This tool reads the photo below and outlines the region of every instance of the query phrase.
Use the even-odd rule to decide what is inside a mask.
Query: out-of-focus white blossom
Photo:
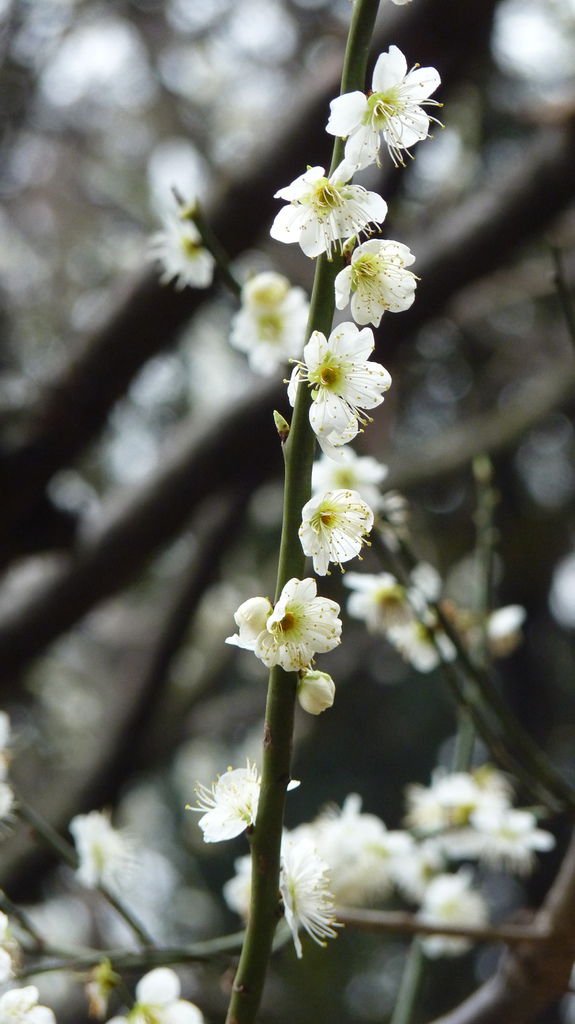
[[[211,253],[203,246],[201,235],[192,219],[172,213],[165,218],[164,230],[153,235],[150,240],[148,250],[149,258],[160,263],[163,269],[160,279],[162,285],[174,280],[176,289],[181,290],[187,286],[194,288],[207,288],[213,280],[215,261]]]
[[[312,389],[312,401],[309,413],[310,423],[324,452],[336,460],[340,455],[339,449],[358,434],[363,424],[371,420],[363,411],[374,408],[383,402],[383,394],[391,386],[391,376],[381,364],[369,361],[374,345],[373,333],[368,327],[360,331],[354,323],[346,322],[335,327],[328,340],[320,331],[314,331],[304,349],[303,360],[294,367],[288,389],[289,402],[294,406],[298,387],[306,381]]]
[[[299,535],[304,553],[313,559],[314,571],[319,575],[327,575],[330,562],[340,565],[358,556],[373,526],[374,517],[372,511],[355,490],[334,490],[312,497],[302,508],[302,522],[299,529]]]
[[[424,833],[436,833],[443,829],[460,828],[467,825],[472,814],[481,808],[506,810],[509,806],[509,791],[503,776],[494,769],[484,772],[480,769],[475,775],[467,772],[446,772],[438,768],[433,774],[431,785],[427,787],[417,784],[408,785],[406,792],[408,811],[406,821],[412,828]]]
[[[344,309],[351,300],[351,314],[356,323],[363,325],[370,323],[378,327],[385,311],[400,312],[409,308],[414,302],[417,279],[414,273],[406,269],[416,260],[407,246],[396,241],[380,239],[371,239],[356,247],[351,258],[351,263],[338,274],[335,280],[335,296],[337,309]]]
[[[393,884],[397,862],[411,851],[414,841],[408,833],[401,831],[388,831],[383,821],[375,815],[361,812],[361,798],[355,794],[349,794],[341,809],[329,809],[321,815],[310,825],[302,827],[328,865],[332,891],[338,904],[354,906],[364,904],[389,892]]]
[[[428,924],[455,926],[459,925],[480,927],[486,924],[488,919],[487,907],[481,894],[472,888],[471,875],[463,870],[455,874],[442,874],[433,879],[426,888],[418,918]],[[424,951],[429,957],[456,956],[466,952],[473,944],[467,938],[439,935],[425,936],[421,940]]]
[[[372,223],[381,224],[387,213],[387,205],[381,196],[349,181],[355,168],[344,161],[335,170],[328,179],[325,175],[324,168],[317,166],[309,168],[289,185],[275,193],[275,198],[285,199],[288,203],[277,214],[270,231],[271,237],[285,243],[299,243],[305,255],[313,258],[325,252],[329,255],[334,246],[362,232]]]
[[[251,855],[247,854],[234,862],[236,874],[224,884],[223,894],[228,906],[240,916],[247,920],[249,908],[251,889]]]
[[[263,603],[254,606],[254,615],[250,627],[240,625],[240,633],[226,639],[226,642],[251,650],[269,667],[279,665],[286,671],[297,671],[307,668],[316,654],[330,651],[340,643],[341,621],[338,617],[340,609],[338,604],[330,599],[317,597],[317,586],[315,580],[310,578],[301,580],[295,578],[286,583],[272,612],[268,614],[260,631],[255,636],[257,627],[263,623],[265,612]],[[242,613],[242,623],[251,615],[251,608],[246,614]],[[247,603],[243,604],[235,615],[238,616]],[[265,602],[262,597],[252,601]]]
[[[437,101],[429,98],[440,84],[440,76],[434,68],[415,67],[409,70],[404,54],[394,45],[387,52],[379,55],[374,70],[370,95],[357,91],[335,98],[330,104],[331,113],[326,129],[330,134],[347,139],[345,150],[345,160],[359,169],[378,161],[381,134],[387,145],[391,158],[396,166],[404,163],[404,151],[428,137],[431,118],[424,110],[424,106],[438,106]]]
[[[421,842],[413,843],[410,849],[403,855],[395,860],[393,866],[394,882],[402,894],[409,900],[420,903],[426,890],[432,879],[445,870],[446,860],[439,843],[432,839],[428,839]]]
[[[15,803],[15,799],[13,791],[7,783],[0,781],[0,822],[9,819]]]
[[[282,896],[286,921],[290,929],[298,958],[302,957],[302,947],[299,932],[302,927],[315,942],[322,946],[326,945],[325,940],[337,936],[333,897],[330,888],[328,866],[317,853],[312,843],[304,837],[293,836],[285,834],[282,841],[280,880],[280,891]]]
[[[428,613],[422,615],[420,619],[413,619],[406,623],[391,627],[387,632],[387,637],[390,642],[409,663],[419,672],[426,673],[433,671],[444,661],[453,661],[456,656],[456,650],[452,642],[438,626],[434,615]]]
[[[56,1019],[52,1010],[44,1006],[38,1005],[39,991],[34,985],[18,989],[13,989],[0,996],[0,1024],[56,1024]]]
[[[7,775],[10,762],[10,758],[11,726],[9,717],[6,712],[0,710],[0,780],[4,780]]]
[[[78,864],[76,875],[79,881],[88,888],[94,888],[101,884],[117,888],[133,863],[134,856],[132,843],[125,834],[113,827],[107,814],[103,812],[94,811],[84,815],[78,815],[71,820],[69,829],[73,837],[78,857]]]
[[[374,511],[378,510],[384,499],[378,487],[388,475],[388,468],[371,456],[358,456],[351,447],[344,447],[337,462],[325,455],[314,463],[312,471],[312,490],[315,495],[331,490],[344,489],[357,491],[361,497]]]
[[[486,629],[488,643],[491,654],[495,657],[504,657],[511,653],[522,641],[522,629],[526,616],[526,610],[520,605],[510,605],[493,611],[488,617]]]
[[[231,839],[240,834],[255,823],[260,792],[261,780],[255,765],[248,761],[245,769],[229,769],[209,788],[200,784],[195,788],[198,799],[197,807],[188,805],[188,809],[203,814],[198,823],[203,833],[204,841],[210,843]]]
[[[333,705],[335,696],[335,685],[331,676],[327,673],[309,669],[301,674],[298,684],[297,693],[298,701],[303,710],[314,715],[318,715]]]
[[[347,611],[352,617],[364,621],[369,631],[375,633],[384,633],[392,626],[410,622],[414,616],[408,600],[406,588],[390,573],[384,572],[379,574],[346,573],[343,582],[352,592],[347,601]]]
[[[302,288],[290,286],[288,279],[276,272],[263,272],[252,277],[242,288],[241,309],[233,319],[230,337],[230,345],[247,354],[250,366],[255,372],[266,375],[272,374],[290,358],[299,356],[303,350],[309,309],[308,297]]]
[[[204,1020],[203,1014],[195,1004],[179,998],[181,989],[179,979],[172,969],[159,966],[141,978],[136,987],[136,1002],[127,1016],[115,1016],[107,1024],[203,1024]]]
[[[554,848],[555,840],[552,834],[537,827],[537,819],[530,811],[500,807],[480,807],[470,815],[471,830],[467,830],[469,842],[467,856],[475,856],[493,866],[504,868],[522,874],[527,874],[533,867],[536,852],[546,852]]]

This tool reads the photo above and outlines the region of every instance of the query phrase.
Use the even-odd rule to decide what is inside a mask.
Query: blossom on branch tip
[[[396,46],[392,46],[378,57],[373,73],[372,90],[368,95],[355,91],[336,98],[330,104],[331,112],[326,129],[328,133],[347,139],[344,158],[358,169],[364,168],[378,160],[381,134],[387,146],[392,160],[396,166],[404,164],[404,152],[429,135],[430,121],[438,121],[425,112],[423,106],[441,106],[438,102],[428,97],[440,86],[440,76],[433,67],[422,68],[417,65],[408,71],[406,58]]]
[[[154,969],[141,978],[135,988],[136,1002],[127,1016],[115,1016],[107,1024],[203,1024],[204,1018],[199,1008],[189,1001],[180,999],[180,982],[174,971],[166,967],[160,967]]]
[[[406,268],[414,262],[415,258],[407,246],[393,240],[371,239],[358,246],[353,252],[350,265],[341,270],[335,280],[335,300],[338,309],[344,309],[351,300],[351,315],[359,325],[371,323],[377,328],[385,311],[398,312],[408,309],[414,302],[417,277]]]
[[[299,243],[305,255],[313,258],[325,252],[329,256],[333,247],[365,231],[371,223],[380,224],[387,214],[387,205],[381,195],[349,182],[355,168],[343,161],[327,179],[323,167],[310,167],[289,185],[275,193],[275,198],[285,199],[289,204],[283,207],[276,216],[270,232],[272,238],[285,243]]]
[[[353,439],[370,419],[363,411],[374,408],[383,402],[383,394],[391,386],[391,376],[381,364],[369,361],[374,345],[373,332],[368,328],[359,329],[352,322],[345,322],[333,329],[328,340],[320,331],[314,331],[304,349],[303,360],[294,367],[288,387],[288,396],[291,406],[295,404],[297,387],[306,381],[312,390],[312,401],[309,412],[310,423],[325,454],[337,459],[342,454],[337,450]]]
[[[148,248],[148,258],[157,261],[163,266],[163,272],[160,277],[160,283],[166,284],[174,280],[176,289],[181,290],[187,286],[194,288],[207,288],[213,280],[215,264],[214,256],[203,246],[200,233],[194,222],[183,215],[172,213],[165,218],[163,231],[156,233],[151,237]]]
[[[266,375],[273,373],[291,357],[299,356],[303,348],[309,309],[308,297],[302,288],[290,286],[288,279],[276,272],[264,272],[254,276],[243,286],[241,299],[242,307],[233,319],[230,340],[231,346],[246,353],[252,371]]]
[[[309,669],[301,674],[298,684],[297,693],[298,701],[303,710],[310,714],[318,715],[332,706],[334,702],[335,692],[335,685],[331,676],[324,672]]]
[[[316,581],[310,578],[301,580],[294,578],[286,583],[274,608],[267,601],[268,609],[264,607],[265,598],[255,598],[241,606],[234,617],[240,628],[239,634],[226,638],[227,642],[253,651],[268,668],[279,665],[286,671],[299,671],[308,667],[317,653],[324,653],[339,645],[342,625],[339,617],[339,605],[330,599],[318,597]],[[249,625],[245,625],[246,614],[242,611],[248,605],[254,608],[254,616]]]
[[[229,769],[209,788],[201,784],[196,787],[198,802],[197,806],[187,805],[187,809],[203,814],[198,823],[203,833],[204,841],[210,843],[231,839],[239,835],[255,823],[260,792],[261,780],[255,764],[251,764],[248,759],[246,769]]]
[[[76,875],[79,881],[88,888],[94,888],[101,884],[117,889],[119,883],[133,863],[133,853],[131,844],[124,834],[113,827],[107,813],[94,811],[87,814],[74,817],[69,824],[69,829],[73,837],[78,857],[78,864]]]
[[[302,522],[298,531],[304,554],[312,557],[314,570],[317,574],[323,576],[327,574],[330,562],[340,565],[359,555],[362,547],[373,526],[374,516],[370,508],[360,497],[356,491],[339,489],[312,497],[302,508]]]

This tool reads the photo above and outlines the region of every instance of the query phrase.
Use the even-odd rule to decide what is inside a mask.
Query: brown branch
[[[524,944],[536,945],[549,939],[547,932],[539,927],[505,924],[481,927],[468,925],[451,926],[443,924],[434,924],[420,920],[415,915],[400,911],[389,911],[369,910],[344,907],[337,910],[336,915],[338,921],[348,927],[367,932],[413,935],[442,935],[467,938],[475,942],[503,943],[509,946]]]
[[[575,953],[575,837],[571,843],[558,874],[533,924],[534,929],[544,931],[548,937],[536,945],[525,946],[521,945],[503,957],[497,974],[458,1007],[435,1021],[435,1024],[507,1024],[526,1024],[563,995],[567,990]]]

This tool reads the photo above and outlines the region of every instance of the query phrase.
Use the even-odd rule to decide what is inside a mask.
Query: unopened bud
[[[287,441],[290,430],[290,425],[282,414],[275,409],[273,413],[274,423],[282,445]]]
[[[301,675],[298,685],[297,696],[302,709],[313,715],[318,715],[333,705],[335,694],[335,685],[331,676],[324,672],[311,670],[307,670]]]

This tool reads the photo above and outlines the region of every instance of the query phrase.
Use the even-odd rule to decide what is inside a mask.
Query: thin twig
[[[467,938],[476,942],[500,942],[510,946],[526,943],[536,944],[550,939],[550,933],[540,927],[508,924],[486,927],[467,925],[448,925],[440,923],[435,924],[420,920],[414,915],[405,912],[353,909],[344,907],[337,910],[337,919],[348,927],[368,932],[414,935],[442,935]]]

